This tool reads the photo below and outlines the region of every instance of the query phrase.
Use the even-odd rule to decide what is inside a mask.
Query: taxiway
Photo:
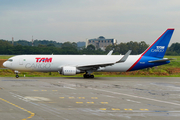
[[[180,78],[171,78],[167,77],[163,78],[160,77],[154,78],[149,77],[145,78],[132,77],[102,78],[86,79],[73,77],[67,78],[62,77],[52,78],[23,78],[1,77],[0,80],[0,120],[93,120],[120,120],[150,120],[154,119],[163,120],[180,120]]]

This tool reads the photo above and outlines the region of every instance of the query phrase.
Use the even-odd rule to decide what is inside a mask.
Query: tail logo
[[[165,46],[156,46],[156,49],[151,49],[151,52],[164,52]]]

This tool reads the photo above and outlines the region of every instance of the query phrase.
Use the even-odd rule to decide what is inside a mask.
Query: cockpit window
[[[12,62],[13,60],[14,59],[9,59],[6,61],[8,61]]]

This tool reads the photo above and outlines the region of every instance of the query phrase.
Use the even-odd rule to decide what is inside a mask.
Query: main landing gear
[[[94,75],[84,74],[83,77],[86,78],[94,78]]]
[[[14,71],[16,75],[16,76],[14,77],[19,78],[19,74],[18,76],[19,71],[14,70],[16,71]]]
[[[82,76],[85,78],[94,78],[94,75],[91,75],[92,71],[86,71],[86,73]]]

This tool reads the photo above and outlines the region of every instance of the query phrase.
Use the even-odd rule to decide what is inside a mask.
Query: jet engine
[[[75,75],[79,73],[80,73],[80,69],[79,71],[76,67],[69,66],[65,66],[61,68],[61,70],[60,74],[65,75]]]

